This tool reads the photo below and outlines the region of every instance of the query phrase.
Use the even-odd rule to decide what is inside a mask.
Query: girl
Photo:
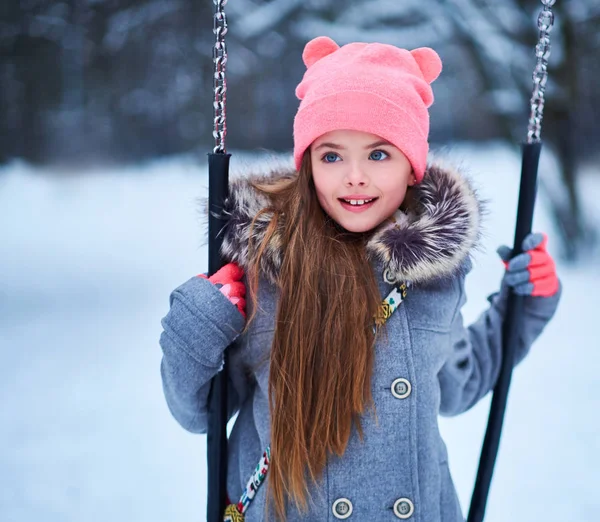
[[[489,298],[489,306],[472,326],[463,326],[464,282],[480,232],[481,205],[467,181],[454,168],[427,162],[429,122],[428,109],[434,100],[430,85],[442,71],[440,57],[429,47],[408,51],[390,45],[354,43],[341,47],[325,36],[309,41],[302,56],[308,70],[295,92],[301,101],[294,123],[294,170],[276,170],[234,181],[224,210],[227,215],[222,254],[230,263],[210,278],[193,277],[171,293],[169,312],[163,320],[161,373],[167,402],[176,420],[190,432],[206,433],[206,404],[210,381],[222,365],[224,351],[228,349],[230,365],[230,414],[239,413],[229,440],[228,495],[240,503],[228,511],[229,520],[247,520],[327,521],[350,518],[357,521],[409,519],[424,522],[456,522],[464,520],[449,471],[447,451],[438,429],[438,415],[455,415],[467,410],[494,387],[501,363],[501,329],[510,287],[527,298],[523,326],[515,364],[521,360],[556,310],[560,289],[553,262],[546,251],[546,236],[532,233],[524,242],[524,253],[510,260],[510,248],[498,250],[507,267],[500,291]],[[257,471],[247,489],[246,482],[256,467]],[[248,324],[246,320],[246,286],[248,290]]]

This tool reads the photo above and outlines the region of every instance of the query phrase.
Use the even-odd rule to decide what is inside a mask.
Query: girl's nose
[[[346,186],[368,186],[368,177],[360,165],[352,165],[347,172],[344,181]]]

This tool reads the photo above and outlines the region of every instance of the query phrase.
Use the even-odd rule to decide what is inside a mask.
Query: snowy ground
[[[4,522],[151,522],[203,520],[205,508],[205,437],[188,434],[171,419],[163,399],[159,374],[160,349],[158,345],[161,318],[167,311],[169,290],[207,267],[196,200],[206,190],[206,173],[189,159],[181,158],[128,169],[96,171],[81,177],[50,170],[40,171],[18,163],[0,170],[0,520]],[[558,314],[514,377],[503,441],[488,508],[488,522],[530,522],[597,521],[600,515],[600,444],[599,347],[596,325],[600,291],[600,271],[591,262],[581,268],[560,268],[566,291]],[[473,320],[485,305],[485,296],[496,288],[502,270],[494,252],[497,243],[511,242],[520,159],[498,146],[485,148],[455,147],[452,155],[470,168],[484,196],[492,199],[485,238],[486,251],[478,254],[476,268],[468,282],[470,300],[464,315]],[[489,401],[484,399],[475,409],[457,418],[441,420],[455,479],[465,510],[471,492]],[[593,204],[600,196],[600,175],[584,179],[585,194]],[[536,215],[536,229],[553,233],[542,205]]]

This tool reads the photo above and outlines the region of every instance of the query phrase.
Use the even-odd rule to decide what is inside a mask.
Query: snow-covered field
[[[0,468],[0,522],[151,522],[205,520],[205,437],[185,433],[170,416],[163,398],[159,373],[161,319],[167,311],[169,291],[188,278],[207,269],[197,200],[207,189],[205,168],[184,157],[133,168],[90,172],[82,176],[15,163],[0,170]],[[600,519],[600,393],[600,360],[597,324],[600,301],[600,272],[597,259],[576,268],[560,267],[565,292],[558,314],[514,376],[501,450],[488,506],[488,522],[574,521],[595,522]],[[496,245],[512,241],[520,158],[498,145],[482,148],[456,146],[450,154],[470,169],[483,196],[491,200],[484,245],[468,283],[470,298],[464,316],[473,320],[486,304],[485,297],[496,288],[503,269],[495,254]],[[465,511],[470,497],[489,404],[488,398],[459,418],[441,420],[450,453],[451,466]],[[600,174],[583,179],[584,195],[593,206],[600,196]],[[535,229],[549,231],[552,248],[552,229],[542,202],[537,209]],[[541,170],[553,168],[546,158]]]

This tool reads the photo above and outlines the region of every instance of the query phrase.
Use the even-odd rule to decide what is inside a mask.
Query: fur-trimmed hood
[[[456,169],[447,165],[436,162],[428,164],[423,182],[409,189],[402,209],[374,230],[367,244],[367,251],[373,262],[382,264],[388,281],[424,282],[451,276],[457,272],[476,246],[480,233],[480,224],[483,205],[467,178]],[[230,181],[230,193],[224,204],[224,213],[227,217],[227,222],[222,231],[223,236],[222,255],[228,261],[235,262],[247,270],[249,259],[248,247],[252,220],[269,202],[267,196],[257,192],[249,182],[293,177],[296,173],[291,167],[275,167],[260,173],[256,170]],[[262,275],[272,282],[276,280],[283,258],[283,245],[281,235],[276,230],[265,251],[261,267]],[[257,220],[252,231],[258,243],[262,238],[272,217],[272,213],[263,213]]]

